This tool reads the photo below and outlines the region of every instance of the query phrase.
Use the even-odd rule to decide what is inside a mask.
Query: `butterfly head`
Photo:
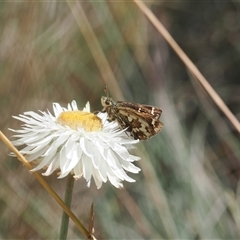
[[[108,107],[113,105],[113,100],[111,98],[104,96],[102,96],[101,99],[101,103],[104,108]]]

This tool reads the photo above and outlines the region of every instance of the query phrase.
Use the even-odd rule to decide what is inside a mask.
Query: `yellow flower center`
[[[68,111],[66,112],[62,112],[57,119],[56,122],[64,126],[68,126],[73,129],[76,130],[79,128],[83,128],[85,131],[89,132],[100,131],[102,128],[102,122],[100,118],[93,114],[89,112],[77,111]]]

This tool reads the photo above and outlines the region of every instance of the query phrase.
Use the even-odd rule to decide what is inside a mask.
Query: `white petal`
[[[107,169],[105,160],[102,158],[100,162],[101,163],[97,170],[98,170],[100,176],[103,182],[106,182],[107,180],[107,173],[106,169]]]
[[[30,162],[42,156],[42,153],[43,155],[48,148],[48,146],[46,146],[39,149],[39,150],[34,153],[32,150],[32,153],[28,156],[25,158]]]
[[[71,151],[70,155],[68,159],[70,160],[68,161],[66,161],[66,162],[61,170],[64,172],[67,172],[65,171],[69,172],[76,166],[79,160],[77,149],[77,145],[74,145],[73,149]]]
[[[88,143],[89,142],[88,139],[86,139],[82,137],[80,140],[80,145],[83,151],[87,156],[91,158],[92,157],[93,157],[92,151]]]
[[[79,110],[78,109],[77,104],[75,100],[73,100],[71,104],[73,111]]]
[[[88,101],[83,109],[84,112],[90,112],[90,103]]]
[[[41,169],[51,163],[54,158],[56,158],[55,155],[56,154],[53,154],[49,155],[43,158],[39,165],[30,171],[36,171]]]
[[[41,174],[47,176],[48,176],[54,172],[55,170],[59,168],[59,154],[56,154],[56,155],[49,165],[45,173]]]
[[[83,174],[83,173],[82,158],[80,158],[77,164],[74,169],[74,178],[77,179],[81,178]]]
[[[60,115],[63,111],[62,107],[57,103],[53,103],[53,110],[56,117]]]
[[[83,173],[83,175],[87,182],[89,182],[91,178],[92,172],[92,165],[91,160],[87,155],[83,154],[82,157]]]
[[[139,173],[137,172],[141,171],[141,169],[129,162],[123,161],[121,161],[121,164],[123,168],[129,172],[135,173]]]
[[[97,187],[97,189],[101,188],[102,184],[102,180],[100,174],[99,176],[99,172],[95,169],[93,169],[93,176],[95,183]]]

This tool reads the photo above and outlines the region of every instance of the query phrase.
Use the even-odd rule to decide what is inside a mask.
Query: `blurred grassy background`
[[[84,180],[79,180],[75,183],[72,210],[87,226],[91,202],[95,205],[95,234],[98,239],[240,239],[239,184],[240,155],[239,136],[199,85],[188,73],[182,63],[132,2],[97,1],[81,2],[81,8],[62,2],[10,2],[1,2],[0,15],[0,130],[10,138],[9,128],[20,129],[20,123],[11,117],[30,110],[52,110],[52,102],[58,102],[63,106],[75,99],[81,109],[89,100],[93,111],[101,110],[100,97],[105,94],[103,90],[106,82],[114,100],[125,100],[159,106],[163,111],[162,120],[165,126],[161,133],[148,141],[139,144],[134,153],[143,159],[138,163],[142,170],[135,178],[137,183],[124,183],[125,189],[118,190],[106,183],[100,190],[96,190],[94,183],[88,189]],[[226,1],[177,1],[161,2],[156,1],[149,5],[154,13],[163,23],[175,39],[200,70],[238,118],[240,118],[239,106],[240,102],[240,53],[240,2]],[[16,159],[8,156],[9,150],[0,142],[1,167],[0,172],[0,239],[53,239],[58,237],[62,211],[59,207],[34,178]],[[54,174],[46,179],[62,198],[67,179],[57,180]],[[70,220],[69,239],[83,238]]]

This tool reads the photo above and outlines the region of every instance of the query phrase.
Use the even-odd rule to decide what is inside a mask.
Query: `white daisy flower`
[[[47,168],[46,172],[42,174],[48,176],[56,170],[60,169],[60,174],[58,178],[62,178],[72,173],[75,179],[85,178],[89,187],[92,175],[98,188],[102,187],[102,182],[110,181],[112,185],[118,188],[123,186],[121,181],[136,182],[126,174],[125,170],[132,173],[137,173],[141,170],[132,163],[140,158],[130,154],[128,150],[132,148],[138,141],[128,137],[124,130],[119,130],[117,122],[107,122],[107,113],[99,113],[96,115],[90,112],[90,106],[89,101],[86,105],[82,112],[78,110],[76,102],[72,100],[72,104],[68,104],[68,108],[61,107],[57,102],[53,104],[54,116],[49,112],[44,112],[40,111],[41,115],[31,111],[14,117],[24,123],[21,130],[9,129],[16,133],[17,140],[12,142],[16,146],[26,145],[20,152],[21,152],[29,162],[33,161],[38,164],[32,171],[36,171],[43,168]]]

